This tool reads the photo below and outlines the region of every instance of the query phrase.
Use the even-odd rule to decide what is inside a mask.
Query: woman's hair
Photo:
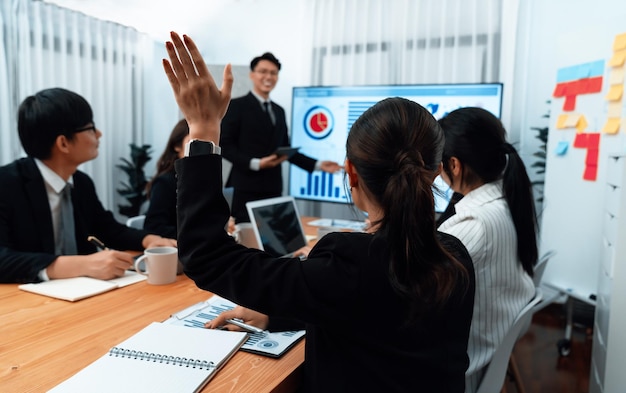
[[[157,171],[154,177],[146,184],[147,195],[149,199],[152,184],[155,178],[164,173],[174,171],[174,163],[179,158],[179,154],[176,150],[176,148],[182,148],[182,145],[185,138],[189,133],[189,128],[186,120],[182,119],[176,124],[171,133],[165,149],[157,162]]]
[[[389,246],[390,257],[389,274],[391,284],[398,293],[411,300],[415,306],[414,313],[429,307],[440,308],[454,291],[468,284],[468,272],[453,256],[444,249],[438,238],[435,223],[434,199],[432,184],[441,161],[444,139],[443,133],[437,122],[427,110],[413,101],[398,97],[382,100],[363,113],[352,125],[346,144],[347,157],[355,167],[359,181],[359,187],[370,199],[375,201],[383,213],[380,221],[371,223],[378,228],[374,236],[385,241]]]
[[[536,232],[537,226],[532,186],[523,162],[514,147],[506,141],[506,132],[500,120],[488,111],[480,108],[470,107],[454,110],[438,121],[444,131],[446,140],[443,155],[443,167],[449,178],[452,178],[449,164],[451,157],[456,157],[462,165],[461,183],[472,185],[492,182],[502,178],[504,195],[509,208],[516,231],[518,240],[517,253],[524,269],[529,275],[533,276],[533,269],[538,257]]]

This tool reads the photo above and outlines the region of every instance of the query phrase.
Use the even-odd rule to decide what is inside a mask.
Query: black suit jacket
[[[307,260],[276,258],[263,251],[249,249],[239,244],[223,230],[229,216],[228,206],[221,192],[221,158],[215,155],[185,157],[175,163],[178,176],[178,201],[179,255],[187,274],[200,287],[274,318],[285,317],[306,323],[306,347],[303,392],[464,392],[465,371],[468,366],[467,345],[473,309],[475,284],[473,264],[467,251],[459,240],[447,234],[439,233],[440,241],[468,270],[470,283],[467,293],[456,287],[439,312],[431,310],[411,321],[407,319],[409,303],[392,288],[388,278],[389,256],[387,243],[370,234],[334,232],[321,238],[311,251]]]
[[[0,168],[0,237],[0,282],[39,282],[38,273],[49,265],[56,259],[52,218],[43,178],[33,159],[24,157]],[[74,185],[72,192],[77,248],[78,254],[85,255],[96,251],[96,247],[87,241],[88,235],[95,235],[109,247],[122,250],[142,250],[142,238],[149,233],[130,228],[116,221],[111,212],[104,209],[96,194],[93,182],[85,173],[78,171],[73,175]]]
[[[144,223],[144,229],[151,231],[164,237],[175,239],[177,238],[176,195],[176,181],[175,172],[173,171],[164,173],[155,178],[150,189],[150,200]]]
[[[276,118],[275,127],[261,106],[257,98],[250,92],[245,96],[233,99],[221,124],[221,138],[220,142],[223,157],[233,164],[229,178],[226,185],[244,191],[276,193],[280,194],[282,190],[282,173],[281,166],[257,171],[250,170],[249,165],[252,158],[260,158],[272,154],[277,147],[290,145],[284,109],[272,101],[271,105]],[[311,173],[315,167],[316,160],[302,154],[298,153],[289,159],[290,162]]]

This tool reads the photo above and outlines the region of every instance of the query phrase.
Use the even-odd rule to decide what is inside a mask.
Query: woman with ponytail
[[[178,193],[179,255],[187,274],[198,286],[272,318],[281,317],[303,322],[306,327],[306,353],[301,390],[307,392],[463,392],[468,359],[466,351],[474,296],[474,272],[468,252],[458,239],[436,231],[432,183],[440,168],[444,133],[427,110],[414,102],[399,98],[391,98],[374,105],[353,124],[347,140],[346,172],[354,204],[369,214],[373,224],[368,233],[331,233],[318,240],[306,259],[281,258],[237,244],[223,229],[230,212],[221,192],[221,157],[217,149],[189,150],[189,156],[177,161]],[[178,103],[189,124],[191,139],[216,142],[220,141],[220,121],[228,106],[232,85],[230,66],[225,67],[222,88],[217,87],[193,41],[172,32],[172,41],[166,44],[170,60],[163,64]]]
[[[439,230],[451,234],[460,239],[467,248],[473,260],[476,276],[476,294],[472,324],[468,346],[470,365],[467,372],[466,393],[475,391],[493,354],[522,308],[533,298],[535,291],[532,276],[538,254],[536,232],[537,227],[532,186],[523,163],[514,147],[506,141],[506,132],[499,119],[486,110],[470,107],[453,111],[439,121],[445,135],[442,176],[455,192],[462,194],[463,198],[454,205],[456,213],[441,224]]]

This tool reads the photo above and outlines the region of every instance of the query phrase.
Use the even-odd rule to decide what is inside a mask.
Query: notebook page
[[[55,393],[84,391],[95,392],[194,392],[202,388],[238,349],[246,338],[246,333],[201,329],[189,329],[182,327],[154,322],[118,345],[114,349],[50,391]],[[203,367],[199,364],[203,361],[214,364],[210,367]],[[128,350],[126,355],[115,356],[114,353],[122,353],[123,350]],[[184,363],[182,365],[171,363]]]
[[[109,291],[118,287],[117,283],[86,277],[74,277],[76,278],[56,279],[39,283],[32,283],[19,285],[18,288],[22,290],[38,294],[70,301],[75,301]]]

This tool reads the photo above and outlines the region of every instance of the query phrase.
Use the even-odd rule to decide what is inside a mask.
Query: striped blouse
[[[469,367],[466,373],[466,392],[475,392],[482,376],[496,349],[522,308],[531,300],[535,292],[533,280],[523,269],[517,255],[517,236],[510,212],[502,191],[502,181],[485,184],[470,192],[455,205],[456,214],[440,225],[439,230],[455,236],[467,247],[475,266],[476,282],[475,304],[468,345]]]

